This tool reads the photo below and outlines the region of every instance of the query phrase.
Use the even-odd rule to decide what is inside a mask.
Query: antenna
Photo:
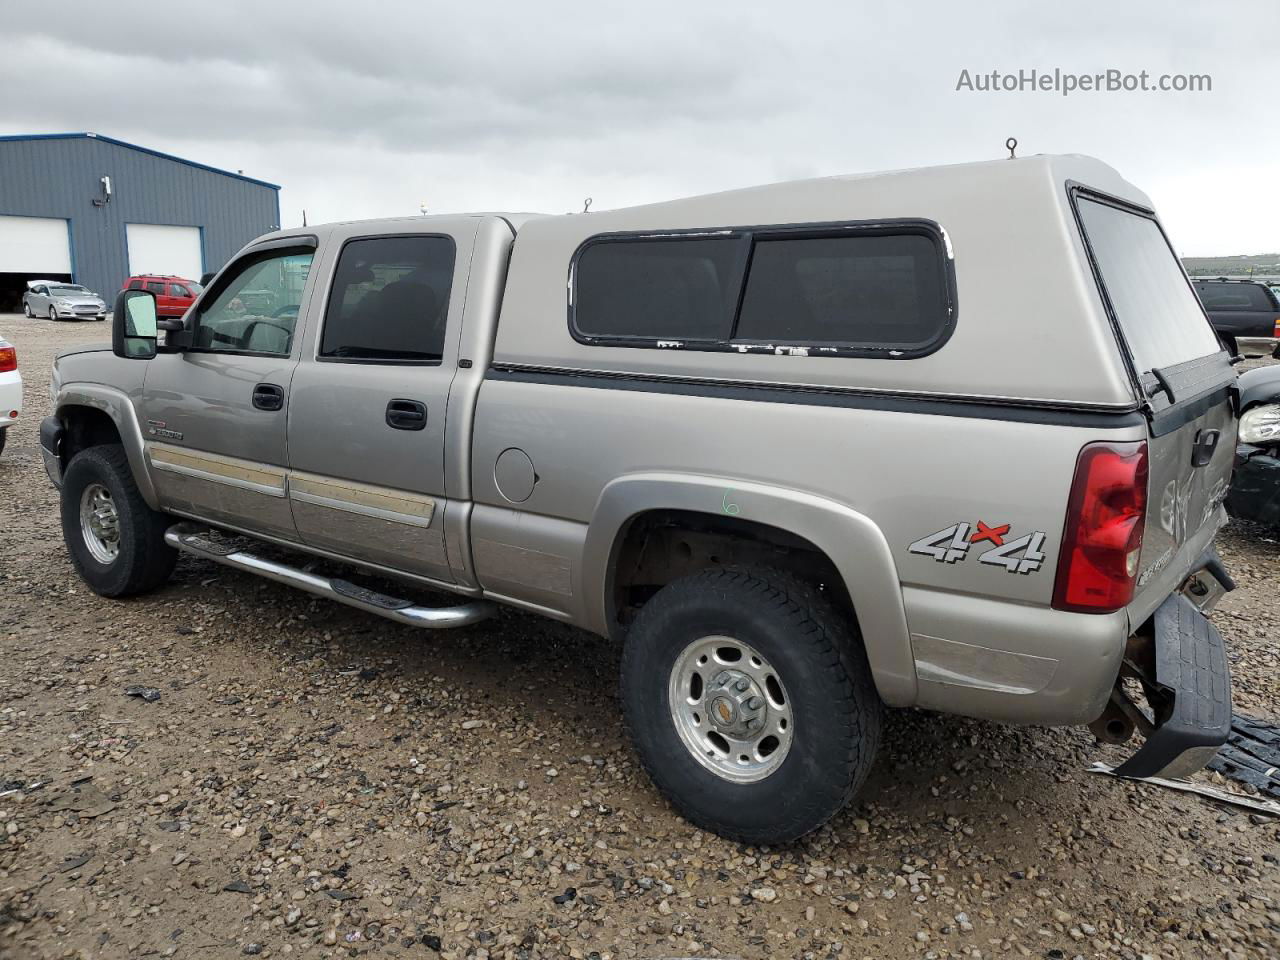
[[[305,227],[307,226],[307,220],[305,208],[302,211],[302,226]]]
[[[428,212],[428,208],[425,200],[420,203],[420,212],[422,216],[426,216]]]
[[[593,201],[591,197],[584,198],[584,205],[582,213],[587,213]]]
[[[1015,153],[1018,143],[1017,139],[1013,137],[1009,137],[1006,141],[1005,146],[1009,151],[1009,155],[1008,159],[1016,159],[1016,155]]]

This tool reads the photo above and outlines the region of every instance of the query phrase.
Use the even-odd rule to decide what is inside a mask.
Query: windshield
[[[1138,375],[1215,353],[1223,349],[1176,257],[1155,219],[1106,203],[1082,197],[1077,204],[1087,243],[1093,254],[1107,296],[1130,349]]]
[[[54,296],[78,296],[87,295],[89,291],[85,287],[77,285],[59,285],[50,287],[50,293]]]

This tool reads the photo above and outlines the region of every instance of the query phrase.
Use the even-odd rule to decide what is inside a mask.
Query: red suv
[[[181,277],[158,275],[137,275],[129,278],[123,288],[145,290],[155,293],[157,306],[157,316],[167,318],[181,318],[203,288],[199,283]]]

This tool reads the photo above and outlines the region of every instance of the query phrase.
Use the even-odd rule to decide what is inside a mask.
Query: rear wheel
[[[7,435],[7,428],[3,429],[0,429],[0,453],[2,453],[5,446],[6,439]]]
[[[643,764],[658,788],[687,819],[722,836],[758,845],[788,842],[819,827],[846,804],[870,770],[880,738],[881,706],[858,635],[814,588],[784,572],[731,569],[709,569],[666,585],[645,605],[628,635],[623,653],[621,693],[627,723]]]
[[[163,540],[170,519],[165,515],[149,508],[135,485],[123,447],[114,444],[89,447],[74,456],[65,472],[61,493],[61,516],[64,539],[79,574],[94,592],[110,598],[145,592],[165,583],[174,567],[178,553]]]

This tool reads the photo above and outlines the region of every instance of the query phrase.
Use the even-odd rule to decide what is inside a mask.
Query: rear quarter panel
[[[1133,440],[1145,435],[1141,424],[1112,429],[957,416],[508,381],[491,376],[480,392],[474,446],[474,493],[487,538],[552,559],[568,571],[556,598],[538,590],[538,569],[529,566],[525,599],[559,607],[565,618],[598,629],[586,616],[593,598],[564,594],[569,585],[601,582],[581,566],[581,548],[603,490],[613,479],[639,473],[682,472],[722,478],[721,485],[708,491],[703,511],[777,524],[738,492],[741,484],[764,484],[802,491],[843,504],[873,520],[890,546],[897,594],[883,602],[904,605],[910,633],[1058,661],[1070,656],[1071,616],[1049,610],[1068,495],[1079,447],[1098,439]],[[531,458],[538,480],[527,502],[512,504],[503,497],[494,480],[497,457],[514,446]],[[979,521],[1004,543],[1038,534],[1041,559],[1020,569],[1000,563],[981,562],[998,543],[979,538]],[[1114,618],[1090,625],[1100,631],[1093,643],[1113,676],[1125,630]],[[911,546],[961,523],[967,526],[958,555],[949,560]],[[1083,700],[1044,720],[1086,722],[1096,689]],[[1014,708],[986,707],[982,714],[1019,719]],[[1037,616],[1050,617],[1054,629],[1028,628]],[[947,611],[972,611],[972,616],[948,616]]]

